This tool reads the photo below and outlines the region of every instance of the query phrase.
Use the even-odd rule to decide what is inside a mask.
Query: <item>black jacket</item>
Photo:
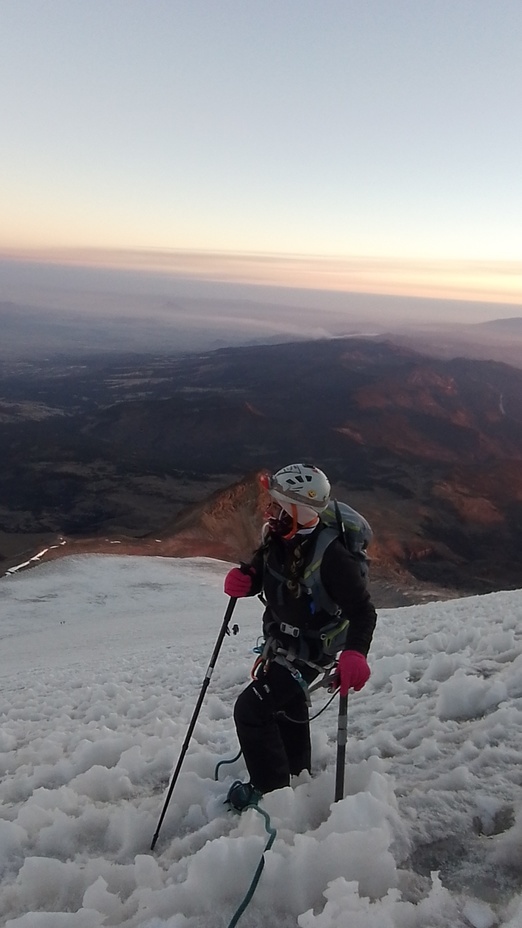
[[[310,642],[313,660],[320,658],[321,647],[319,638],[314,633],[332,621],[332,616],[324,610],[316,610],[311,598],[299,582],[314,552],[317,535],[322,529],[321,525],[309,535],[298,535],[288,541],[271,534],[255,555],[250,565],[255,569],[251,594],[263,593],[266,603],[263,625],[265,635],[274,635],[286,648],[296,644],[295,638],[280,632],[281,622],[299,630],[301,636]],[[344,547],[340,539],[334,539],[325,550],[320,567],[321,580],[327,593],[350,622],[343,646],[343,650],[355,650],[367,656],[376,622],[376,612],[361,572],[360,561]]]

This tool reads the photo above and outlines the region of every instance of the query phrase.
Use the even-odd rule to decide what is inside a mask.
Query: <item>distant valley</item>
[[[185,355],[96,354],[89,357],[3,363],[0,385],[0,439],[3,457],[0,479],[0,556],[3,569],[59,537],[65,537],[79,550],[88,538],[92,548],[115,540],[148,549],[226,557],[246,556],[258,537],[261,515],[255,475],[262,468],[274,469],[292,460],[314,460],[330,475],[336,494],[364,512],[375,529],[372,573],[406,588],[409,583],[469,593],[519,586],[522,530],[522,370],[495,361],[431,358],[395,342],[369,338],[341,338],[223,349]],[[239,523],[233,513],[240,504],[246,513]]]

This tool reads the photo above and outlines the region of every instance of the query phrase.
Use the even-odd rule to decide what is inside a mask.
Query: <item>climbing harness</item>
[[[267,636],[263,644],[258,644],[253,650],[258,655],[253,665],[251,672],[251,680],[257,680],[265,673],[271,663],[277,663],[285,667],[303,690],[305,695],[308,706],[311,706],[310,693],[322,686],[332,687],[337,663],[332,657],[326,664],[318,664],[302,657],[299,651],[292,646],[288,648],[282,647],[281,643],[274,636]],[[322,674],[322,679],[310,686],[299,668],[298,664],[303,664]]]

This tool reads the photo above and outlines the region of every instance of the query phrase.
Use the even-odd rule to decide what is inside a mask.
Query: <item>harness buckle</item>
[[[281,621],[280,626],[281,632],[295,638],[299,637],[300,631],[298,627],[295,627]]]

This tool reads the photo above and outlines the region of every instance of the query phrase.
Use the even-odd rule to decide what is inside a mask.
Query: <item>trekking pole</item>
[[[336,802],[344,798],[345,761],[346,754],[347,732],[348,706],[348,694],[339,697],[338,727],[337,732],[337,750],[336,765],[335,788],[335,794],[334,801]]]
[[[205,675],[202,687],[190,721],[186,735],[170,785],[151,845],[151,851],[154,850],[163,821],[188,748],[193,731],[219,654],[225,636],[229,631],[228,626],[237,601],[233,596],[229,601],[217,639]]]
[[[347,733],[348,693],[344,696],[340,695],[339,702],[337,740],[336,775],[335,782],[335,802],[341,800],[344,796],[345,762],[346,751]],[[348,549],[348,543],[346,534],[346,530],[340,509],[336,499],[334,505],[337,522],[340,535],[344,547]]]

